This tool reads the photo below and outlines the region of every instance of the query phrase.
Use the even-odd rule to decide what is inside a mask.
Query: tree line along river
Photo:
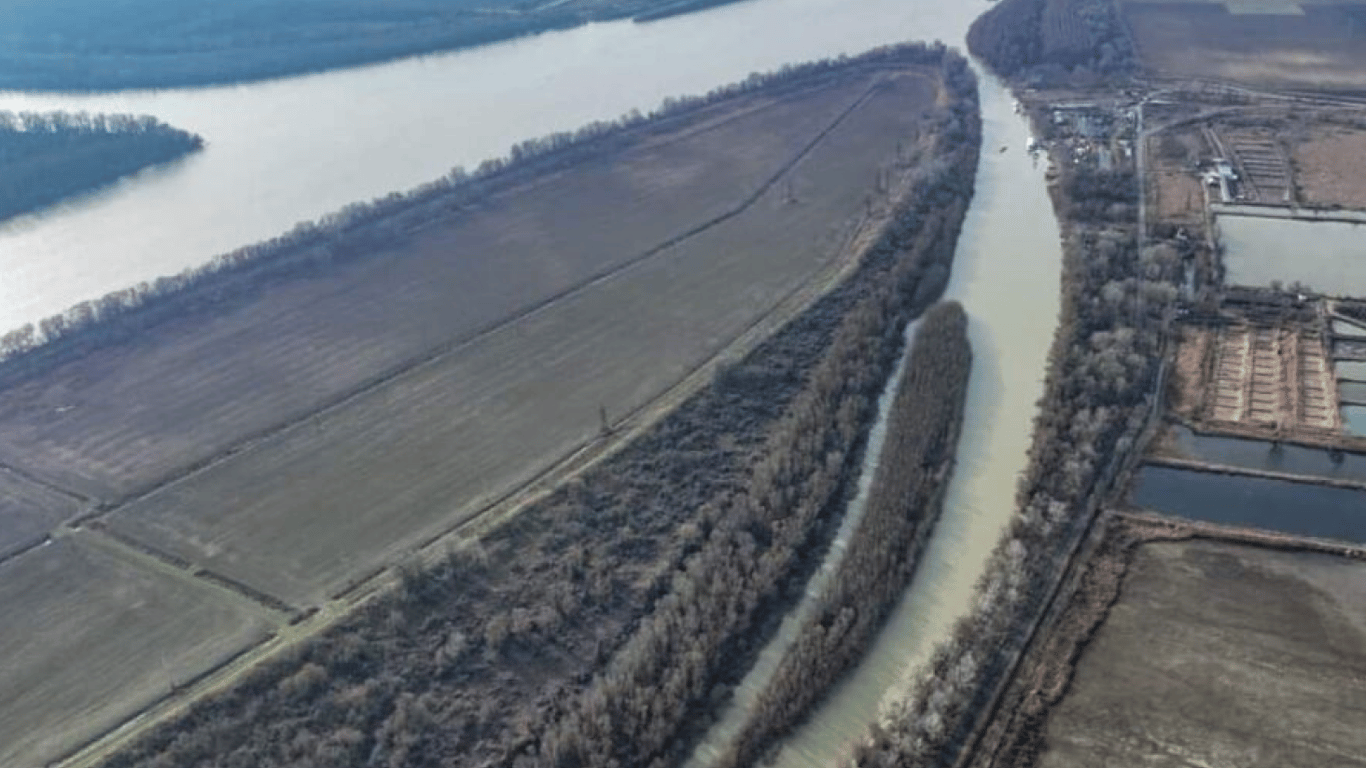
[[[912,39],[943,41],[961,49],[969,22],[990,5],[984,1],[945,4],[936,0],[754,0],[647,24],[615,21],[529,37],[466,51],[240,86],[87,95],[0,93],[0,109],[145,113],[206,138],[204,151],[52,210],[0,224],[0,331],[48,316],[83,300],[187,268],[353,203],[411,187],[504,153],[517,141],[656,107],[669,96],[701,93],[754,72]],[[912,585],[866,657],[782,749],[780,766],[829,765],[846,740],[860,735],[889,691],[896,691],[965,610],[987,556],[1010,515],[1058,311],[1061,247],[1042,168],[1025,152],[1029,132],[1006,89],[979,68],[985,141],[973,200],[959,244],[947,297],[961,301],[969,315],[974,361],[956,469],[944,509]]]

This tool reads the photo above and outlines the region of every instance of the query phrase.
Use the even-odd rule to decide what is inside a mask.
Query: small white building
[[[1230,162],[1223,159],[1214,159],[1214,168],[1203,173],[1203,181],[1210,186],[1219,186],[1221,195],[1221,201],[1225,203],[1235,202],[1232,190],[1232,184],[1237,181],[1238,176]]]

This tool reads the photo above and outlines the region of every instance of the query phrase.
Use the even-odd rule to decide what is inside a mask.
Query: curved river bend
[[[625,22],[594,25],[451,54],[251,85],[87,96],[0,93],[0,109],[144,112],[206,137],[207,149],[172,167],[149,172],[57,209],[0,225],[0,332],[122,287],[194,266],[218,254],[271,236],[352,202],[408,188],[504,152],[521,140],[656,106],[669,95],[700,92],[787,63],[846,54],[908,39],[939,39],[961,48],[967,26],[987,2],[944,3],[939,0],[754,0],[643,26]],[[944,510],[912,585],[867,657],[785,745],[778,760],[782,766],[828,765],[874,716],[883,698],[911,675],[966,607],[987,555],[1012,511],[1016,476],[1022,467],[1058,309],[1061,260],[1058,232],[1042,171],[1024,151],[1029,133],[1006,90],[980,70],[985,142],[975,195],[955,259],[949,294],[968,309],[974,360],[958,463]]]

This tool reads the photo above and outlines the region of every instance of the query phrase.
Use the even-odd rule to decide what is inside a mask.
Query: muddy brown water
[[[936,646],[948,638],[954,622],[965,613],[991,550],[1012,514],[1017,477],[1024,467],[1036,402],[1042,394],[1045,363],[1058,312],[1061,253],[1059,230],[1046,190],[1045,165],[1032,159],[1026,151],[1030,133],[1006,89],[980,71],[985,142],[974,196],[955,255],[948,297],[960,301],[968,312],[973,364],[956,464],[941,516],[922,555],[913,581],[859,665],[837,685],[803,725],[782,744],[774,766],[830,766],[847,753],[848,743],[864,735],[886,700],[902,695]]]
[[[961,48],[967,26],[988,2],[942,3],[935,0],[757,0],[645,25],[615,21],[461,52],[253,85],[84,96],[0,93],[0,109],[143,112],[205,136],[207,149],[170,168],[146,172],[107,191],[0,225],[0,330],[15,327],[101,294],[199,264],[217,254],[265,238],[345,205],[434,179],[451,168],[505,153],[514,142],[639,109],[646,112],[671,95],[700,92],[782,64],[845,54],[910,39],[943,40]],[[974,357],[956,469],[940,519],[912,584],[864,659],[782,746],[778,766],[829,765],[877,715],[884,698],[901,690],[967,607],[988,555],[1012,512],[1016,477],[1022,469],[1059,307],[1060,237],[1044,181],[1045,166],[1026,153],[1029,131],[1005,88],[980,71],[985,141],[976,192],[957,251],[948,296],[964,303]]]

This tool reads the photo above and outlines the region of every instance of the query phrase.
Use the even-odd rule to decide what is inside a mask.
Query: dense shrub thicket
[[[76,194],[91,191],[148,166],[167,161],[203,147],[202,138],[174,128],[147,116],[117,115],[91,115],[83,113],[17,113],[0,111],[0,220],[39,209]]]
[[[756,701],[747,724],[721,762],[722,766],[747,765],[800,718],[839,676],[857,660],[914,574],[922,544],[939,515],[961,425],[971,360],[966,317],[960,304],[953,302],[933,306],[921,319],[905,371],[889,413],[886,437],[864,515],[848,540],[846,552],[811,616]]]
[[[1117,4],[1106,0],[1000,0],[991,9],[975,20],[968,32],[967,41],[970,51],[1007,78],[1032,80],[1047,84],[1062,84],[1070,80],[1086,86],[1096,79],[1126,75],[1136,67],[1136,60],[1132,44],[1118,14]]]
[[[1017,513],[996,548],[979,584],[973,610],[959,622],[951,639],[934,652],[929,672],[857,748],[852,763],[862,767],[951,765],[992,688],[999,682],[1064,562],[1068,543],[1135,444],[1152,406],[1168,308],[1176,298],[1180,264],[1171,247],[1151,246],[1139,254],[1132,233],[1068,218],[1065,225],[1062,313],[1050,355],[1045,395],[1035,420],[1034,438],[1017,494]],[[1090,183],[1086,174],[1067,170],[1058,195],[1065,204]]]
[[[942,66],[947,98],[937,117],[935,159],[915,168],[915,188],[853,275],[626,448],[517,516],[470,549],[455,552],[436,567],[408,570],[401,589],[381,597],[293,654],[256,670],[234,688],[199,703],[105,763],[107,767],[242,768],[364,766],[646,765],[680,758],[688,721],[721,704],[711,693],[744,671],[735,662],[758,648],[760,630],[786,607],[785,597],[818,560],[860,449],[877,392],[894,360],[905,320],[931,303],[942,287],[972,186],[979,142],[975,83],[962,58],[941,48],[916,47],[875,53],[863,62],[907,57]],[[805,69],[814,76],[840,65],[824,64]]]

